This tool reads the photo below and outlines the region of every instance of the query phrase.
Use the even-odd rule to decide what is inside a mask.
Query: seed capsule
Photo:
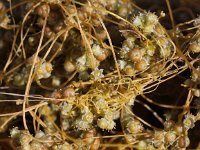
[[[107,35],[106,31],[102,29],[99,30],[101,31],[97,31],[96,36],[98,39],[102,40],[102,41],[106,39]]]
[[[40,16],[44,18],[47,17],[50,11],[50,8],[48,4],[43,4],[39,6],[36,8],[36,13]]]
[[[92,144],[91,143],[90,150],[98,150],[100,146],[100,139],[98,138],[96,139],[95,140]]]
[[[56,34],[47,26],[46,28],[45,26],[45,29],[44,34],[46,38],[50,38],[54,35]]]
[[[64,88],[62,95],[63,93],[63,97],[75,96],[73,95],[75,95],[75,91],[74,88],[70,87],[69,87],[65,89]]]
[[[194,96],[199,97],[200,97],[200,89],[195,89],[194,92]]]
[[[92,50],[96,59],[99,61],[102,61],[106,59],[109,54],[110,56],[110,51],[106,49],[102,48],[97,44],[93,44]]]
[[[66,72],[71,73],[75,71],[76,67],[71,61],[67,60],[65,60],[64,64],[64,68]]]
[[[125,67],[125,74],[129,76],[131,76],[135,75],[135,71],[132,66],[129,66],[129,65]]]
[[[128,122],[127,126],[127,130],[131,133],[138,133],[142,131],[143,129],[143,127],[141,123],[137,120],[133,120],[129,122]]]
[[[183,125],[181,124],[175,124],[173,128],[177,135],[178,135],[182,134],[184,130],[183,129]]]
[[[165,135],[165,140],[167,143],[171,143],[175,141],[176,137],[176,136],[175,132],[171,131],[168,131]]]
[[[56,87],[60,86],[61,83],[60,78],[59,78],[55,76],[53,76],[52,79],[52,86]]]
[[[178,143],[179,148],[185,148],[189,146],[190,142],[189,138],[186,136],[181,136],[180,138],[179,136]]]
[[[143,55],[144,55],[144,51],[143,53],[142,49],[136,48],[132,49],[128,54],[128,58],[133,62],[137,62],[141,60]]]
[[[90,130],[85,133],[84,132],[83,139],[84,137],[84,142],[87,144],[92,144],[90,143],[94,142],[94,138],[93,138],[96,134],[96,130],[94,129],[92,129]]]
[[[35,57],[35,55],[32,55],[32,56],[28,58],[26,62],[28,63],[26,64],[33,65]],[[41,58],[37,56],[36,55],[36,59],[35,64],[37,64],[41,62]]]
[[[100,61],[101,61],[105,60],[107,56],[105,55],[107,54],[103,53],[99,55],[95,55],[95,58]]]
[[[59,91],[55,90],[51,95],[52,98],[59,99],[62,97],[61,92],[62,91]]]
[[[134,68],[139,71],[144,71],[147,67],[147,62],[143,59],[141,60],[136,63],[135,64]]]

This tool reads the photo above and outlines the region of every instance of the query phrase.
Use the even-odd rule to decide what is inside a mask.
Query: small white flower
[[[101,69],[95,68],[95,69],[91,74],[91,78],[96,79],[94,80],[98,80],[104,77],[103,73],[103,69]]]
[[[152,24],[150,23],[154,24],[157,24],[158,22],[158,17],[153,13],[149,13],[151,12],[147,13],[146,17],[147,19],[148,24]]]
[[[80,120],[82,119],[77,119],[75,122],[75,127],[80,130],[86,130],[90,128],[91,127],[91,123],[90,125],[87,121]]]
[[[143,26],[143,22],[141,18],[141,16],[138,16],[134,19],[133,24],[137,27],[142,27]]]
[[[103,50],[102,49],[98,44],[93,44],[92,48],[94,55],[101,55]]]
[[[118,61],[119,67],[122,71],[125,67],[126,66],[127,62],[123,60],[120,60]]]
[[[63,115],[66,115],[72,110],[73,106],[74,105],[67,103],[65,101],[61,107],[61,111]]]
[[[104,100],[104,99],[100,99],[96,101],[95,104],[96,108],[101,111],[102,110],[104,110],[108,108],[108,104],[107,101]]]
[[[193,128],[194,126],[194,124],[196,120],[195,121],[195,116],[189,113],[185,116],[184,122],[183,120],[183,124],[186,129]]]
[[[35,68],[36,76],[37,79],[48,78],[51,76],[51,71],[52,73],[53,68],[52,64],[48,62],[44,62],[41,64],[37,64]]]
[[[112,130],[115,126],[115,122],[112,120],[111,120],[104,118],[100,118],[102,119],[98,119],[97,122],[98,127],[102,128],[100,129]]]
[[[76,60],[78,69],[79,71],[83,71],[87,68],[86,65],[86,55],[83,55]]]

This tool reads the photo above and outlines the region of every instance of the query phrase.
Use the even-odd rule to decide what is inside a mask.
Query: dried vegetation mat
[[[165,18],[165,13],[161,11],[159,15],[149,11],[142,10],[130,0],[26,0],[12,1],[0,1],[0,79],[1,83],[0,92],[0,132],[8,135],[1,138],[0,142],[13,141],[9,144],[13,149],[30,150],[45,150],[50,149],[55,150],[88,149],[92,150],[103,149],[149,149],[185,149],[191,144],[188,135],[188,131],[195,126],[195,122],[200,119],[199,106],[200,91],[199,87],[200,81],[199,63],[200,45],[200,18],[195,18],[190,21],[172,26],[172,30],[166,30],[160,23],[160,19]],[[160,84],[164,85],[170,79],[181,76],[187,69],[190,75],[185,77],[181,85],[185,90],[186,97],[181,98],[182,106],[174,103],[166,104],[162,101],[157,102],[147,96],[158,88]],[[147,121],[145,117],[135,114],[133,109],[137,109],[138,103],[162,125],[157,126]],[[166,110],[161,114],[156,112],[152,105]],[[169,10],[169,15],[173,24],[172,11],[168,0],[166,0]],[[166,85],[166,92],[172,88]],[[174,117],[174,110],[179,113]],[[176,95],[178,100],[181,92]]]

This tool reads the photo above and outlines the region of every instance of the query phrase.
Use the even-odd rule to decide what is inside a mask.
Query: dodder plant
[[[175,37],[175,44],[163,26],[159,23],[159,19],[165,16],[163,12],[158,16],[154,13],[141,10],[130,0],[84,0],[80,1],[68,0],[32,0],[26,1],[0,3],[0,26],[5,34],[12,32],[12,46],[5,49],[5,53],[9,53],[2,69],[1,75],[2,85],[2,99],[10,102],[16,102],[17,107],[22,109],[15,112],[7,112],[0,115],[5,119],[0,129],[5,129],[15,119],[19,119],[22,115],[23,125],[9,129],[14,145],[21,149],[27,150],[32,149],[92,149],[105,149],[109,147],[116,147],[120,149],[167,149],[171,148],[180,149],[188,147],[190,143],[188,136],[188,130],[194,127],[195,122],[199,119],[199,111],[195,114],[190,113],[190,105],[194,96],[199,97],[199,70],[195,65],[199,60],[200,45],[199,34],[199,18],[193,20],[177,26],[177,30],[186,24],[194,24],[190,30],[196,29],[196,33],[192,33],[191,40],[184,43],[188,45],[182,52]],[[184,86],[189,87],[188,98],[183,106],[164,105],[155,103],[145,95],[155,90],[159,84],[178,75],[188,68],[192,69],[192,78],[187,80]],[[147,101],[162,107],[183,109],[175,123],[169,116],[165,121],[149,106],[135,97],[142,95]],[[164,129],[159,129],[146,122],[143,118],[138,117],[132,110],[136,103],[140,103],[154,115],[163,125]],[[182,36],[183,31],[179,30],[177,34]],[[2,44],[10,43],[2,39]],[[196,53],[195,57],[190,57],[191,53]],[[197,101],[196,108],[200,105]]]

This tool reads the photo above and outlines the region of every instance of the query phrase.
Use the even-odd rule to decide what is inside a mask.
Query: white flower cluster
[[[152,34],[150,33],[154,32],[156,24],[158,23],[158,17],[154,14],[149,12],[147,13],[141,13],[137,16],[134,18],[133,23],[134,25],[140,29],[146,34]]]

